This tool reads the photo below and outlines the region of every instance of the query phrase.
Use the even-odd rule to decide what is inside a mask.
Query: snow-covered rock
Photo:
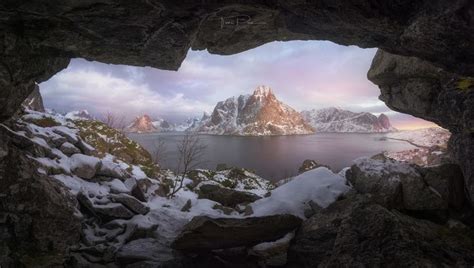
[[[318,110],[314,109],[309,111],[303,111],[301,114],[306,121],[315,128],[316,132],[356,132],[360,133],[383,132],[387,132],[398,131],[390,123],[389,118],[384,114],[379,115],[378,117],[370,113],[365,112],[357,113],[337,108],[332,107]]]
[[[320,167],[305,172],[295,177],[288,182],[272,190],[270,196],[258,200],[251,204],[252,208],[254,212],[253,216],[270,215],[288,213],[304,218],[304,212],[307,202],[312,201],[324,208],[336,200],[340,196],[351,188],[346,184],[346,179],[339,175],[324,167]]]
[[[75,120],[92,120],[94,119],[87,110],[79,110],[77,111],[71,111],[65,114],[64,117],[68,119]]]
[[[238,97],[233,97],[221,102],[217,103],[210,117],[202,119],[198,126],[192,129],[197,132],[222,135],[239,135],[252,136],[275,135],[309,134],[314,132],[313,128],[305,122],[299,113],[289,106],[278,100],[270,88],[266,86],[258,86],[251,95],[241,95]]]
[[[59,149],[65,154],[69,156],[76,154],[81,152],[78,148],[69,142],[64,142],[60,147]]]
[[[82,154],[73,154],[69,159],[70,166],[70,170],[79,177],[86,179],[90,179],[94,177],[96,174],[101,165],[101,160],[95,157]]]

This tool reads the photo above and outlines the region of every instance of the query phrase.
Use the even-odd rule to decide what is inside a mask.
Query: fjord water
[[[215,169],[217,164],[224,163],[230,166],[240,167],[251,169],[264,178],[274,181],[297,174],[298,168],[305,159],[313,159],[319,163],[329,165],[335,172],[351,165],[353,160],[359,157],[374,155],[383,151],[398,151],[416,148],[405,142],[386,139],[384,133],[371,134],[349,133],[317,133],[310,135],[275,136],[256,137],[200,135],[201,140],[207,147],[200,168]],[[149,134],[129,134],[129,137],[141,144],[153,155],[159,140],[163,141],[166,149],[162,155],[161,165],[172,170],[176,167],[177,152],[176,144],[183,137],[183,133],[151,133]]]

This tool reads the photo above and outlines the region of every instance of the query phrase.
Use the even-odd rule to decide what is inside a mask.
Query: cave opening
[[[0,2],[0,90],[0,267],[262,267],[369,266],[472,266],[474,262],[473,208],[474,193],[473,144],[474,70],[473,2],[464,0],[403,1],[178,1],[41,1],[33,0]],[[443,134],[411,129],[421,125],[409,125],[405,113],[432,122],[450,131]],[[187,128],[195,122],[198,131],[174,133],[160,131]],[[329,40],[342,45],[358,45],[366,50],[310,40]],[[44,105],[54,110],[38,111],[44,107],[38,93],[44,93]],[[200,158],[216,155],[205,167]],[[378,133],[352,133],[368,127]],[[256,169],[248,163],[267,168],[277,174]],[[159,156],[174,154],[179,157],[164,160]],[[391,145],[403,151],[392,150],[380,144]],[[174,72],[130,66],[146,66]],[[232,162],[227,156],[247,161]]]
[[[39,85],[45,107],[68,116],[83,116],[105,122],[123,132],[142,145],[163,168],[176,170],[179,162],[176,144],[186,131],[198,132],[207,147],[197,168],[215,169],[219,165],[246,168],[273,182],[297,175],[299,166],[306,160],[312,160],[330,167],[337,172],[350,165],[354,159],[383,152],[405,158],[411,158],[419,164],[429,156],[412,152],[424,148],[400,140],[386,139],[386,134],[394,131],[437,127],[433,123],[391,110],[378,97],[381,91],[365,77],[377,49],[364,49],[354,46],[344,46],[326,41],[290,41],[269,43],[234,55],[224,56],[211,54],[206,51],[189,51],[177,72],[144,67],[105,64],[78,59],[73,59],[67,68]],[[272,132],[269,127],[256,131],[238,132],[242,121],[254,115],[242,108],[229,106],[229,98],[252,94],[259,85],[270,88],[278,101],[300,113],[305,121],[313,128],[316,135],[293,135],[313,133],[288,129],[288,133]],[[387,115],[388,126],[381,126],[379,119],[381,114]],[[212,129],[202,127],[217,118],[223,122],[215,123]],[[289,119],[280,117],[272,119],[276,125]],[[445,134],[438,145],[446,146],[447,139]],[[134,125],[147,117],[151,120],[140,125]],[[228,105],[215,106],[218,102],[226,100]],[[224,113],[242,113],[229,118]],[[267,115],[261,115],[254,123]],[[300,128],[297,124],[289,128]]]

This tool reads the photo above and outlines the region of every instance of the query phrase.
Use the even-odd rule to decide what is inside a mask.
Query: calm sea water
[[[214,169],[217,164],[224,163],[230,166],[243,167],[254,171],[264,178],[274,181],[297,174],[298,168],[305,159],[313,159],[319,163],[328,165],[335,171],[351,165],[353,160],[359,157],[373,155],[385,151],[398,151],[416,148],[405,142],[384,139],[385,134],[334,133],[319,133],[310,135],[251,137],[200,135],[202,143],[207,145],[204,162],[200,167]],[[174,169],[176,165],[177,153],[176,144],[182,137],[183,133],[153,133],[151,134],[129,134],[130,138],[138,142],[153,154],[159,139],[163,141],[166,148],[160,164],[166,168]]]

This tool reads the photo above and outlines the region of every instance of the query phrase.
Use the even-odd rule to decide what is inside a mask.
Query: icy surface
[[[336,174],[324,167],[320,167],[303,173],[297,176],[292,180],[278,187],[271,192],[271,196],[258,200],[251,204],[255,216],[271,215],[289,213],[304,218],[304,213],[305,205],[311,200],[315,202],[322,207],[326,207],[333,202],[342,194],[349,190],[349,186],[346,185],[346,180],[341,176]]]

